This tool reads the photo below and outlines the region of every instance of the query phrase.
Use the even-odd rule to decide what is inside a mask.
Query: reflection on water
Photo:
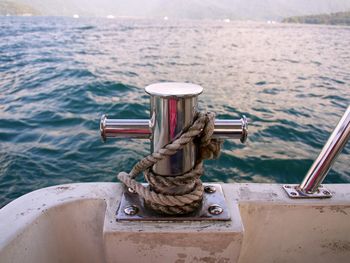
[[[205,89],[199,100],[201,109],[216,112],[219,118],[235,118],[245,113],[252,121],[247,145],[242,145],[237,141],[226,141],[220,159],[206,162],[205,181],[299,183],[350,102],[350,27],[266,24],[242,22],[223,23],[218,21],[181,21],[82,19],[76,20],[65,18],[0,18],[0,206],[21,195],[38,188],[61,183],[96,181],[116,181],[116,173],[122,170],[129,170],[136,161],[149,152],[149,142],[140,140],[117,140],[102,144],[98,132],[99,116],[104,113],[117,118],[145,118],[149,115],[148,107],[149,99],[143,90],[146,85],[161,81],[185,81],[202,85]],[[349,143],[328,177],[327,182],[350,183],[349,163],[350,151]]]

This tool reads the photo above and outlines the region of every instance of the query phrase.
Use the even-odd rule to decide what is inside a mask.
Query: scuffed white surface
[[[295,200],[288,198],[280,184],[226,184],[222,185],[232,218],[229,222],[116,222],[115,215],[122,192],[122,185],[115,183],[83,183],[55,186],[35,191],[17,199],[0,210],[0,262],[140,262],[216,262],[316,262],[347,262],[350,257],[350,185],[341,184],[328,186],[334,196],[330,199]]]

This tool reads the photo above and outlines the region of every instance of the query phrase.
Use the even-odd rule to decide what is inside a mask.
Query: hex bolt
[[[208,209],[208,212],[212,215],[219,215],[223,212],[223,208],[220,205],[216,204],[212,204],[214,205],[210,205]]]
[[[124,207],[124,213],[127,215],[132,216],[137,214],[139,210],[139,208],[137,206],[133,205],[129,206],[128,205],[125,209]]]
[[[204,187],[204,190],[205,192],[210,194],[216,192],[216,190],[215,186],[211,185],[208,185]]]
[[[296,196],[298,194],[295,192],[290,192],[291,195]]]
[[[283,187],[287,188],[291,188],[291,186],[290,185],[286,185]]]
[[[136,192],[133,188],[129,187],[128,187],[127,191],[130,193],[135,194]]]
[[[330,192],[325,190],[324,189],[323,194],[328,195],[330,195]]]

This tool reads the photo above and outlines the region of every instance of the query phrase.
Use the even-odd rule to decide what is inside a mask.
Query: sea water
[[[136,119],[149,117],[149,98],[142,89],[149,84],[165,81],[191,82],[202,85],[206,91],[199,97],[200,110],[216,112],[218,118],[226,119],[239,118],[244,114],[251,120],[247,144],[242,144],[237,140],[225,140],[220,159],[206,161],[203,181],[270,183],[299,183],[318,154],[350,102],[350,27],[277,24],[269,24],[261,22],[229,22],[206,20],[171,20],[113,19],[38,17],[0,17],[0,207],[19,196],[39,188],[58,184],[82,182],[117,182],[116,174],[121,171],[129,171],[136,161],[149,153],[150,144],[148,140],[112,139],[102,144],[99,133],[99,118],[105,112],[111,117]],[[350,183],[350,144],[349,142],[326,179],[326,183]]]

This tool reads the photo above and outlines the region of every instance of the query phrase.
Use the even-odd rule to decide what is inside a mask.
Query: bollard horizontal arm
[[[140,119],[136,120],[128,119],[109,119],[106,115],[102,115],[100,123],[100,128],[101,136],[104,141],[108,138],[129,138],[150,139],[151,135],[150,120],[146,119]],[[246,140],[248,132],[248,120],[244,115],[241,119],[231,120],[225,120],[215,119],[215,127],[213,137],[220,139],[240,139],[243,144]]]
[[[100,130],[103,141],[105,141],[109,138],[133,138],[146,139],[150,139],[151,134],[150,125],[150,121],[147,119],[140,119],[136,120],[130,119],[108,119],[107,115],[102,115],[100,123]]]

